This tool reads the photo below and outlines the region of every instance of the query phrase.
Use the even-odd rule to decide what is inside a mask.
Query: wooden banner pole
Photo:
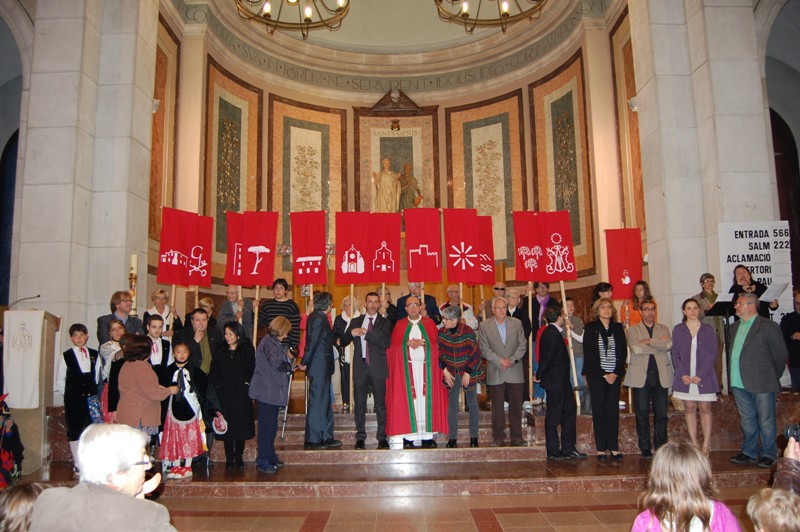
[[[533,339],[539,326],[533,328],[532,303],[532,284],[530,281],[527,286],[527,309],[531,325],[531,333],[528,339],[529,375],[528,374],[529,387],[528,391],[529,397],[529,401],[533,402],[534,395],[533,388],[534,390],[533,373],[533,364],[534,360]]]
[[[354,412],[353,403],[354,386],[353,367],[354,366],[353,361],[351,356],[349,363],[349,393],[348,408],[350,408],[350,412]],[[354,290],[354,284],[350,283],[350,300],[351,304],[350,319],[351,323],[355,315],[355,306],[356,306]],[[355,351],[353,346],[353,355]]]
[[[561,299],[564,304],[562,308],[565,322],[564,323],[567,334],[568,348],[573,386],[577,408],[580,412],[581,405],[577,376],[574,353],[573,340],[571,334],[571,324],[566,307],[566,296],[564,283],[562,279],[560,282]]]
[[[255,298],[253,302],[253,310],[254,314],[252,338],[254,347],[256,347],[257,343],[257,335],[260,307],[259,309],[260,295],[260,285],[256,285],[255,292]]]

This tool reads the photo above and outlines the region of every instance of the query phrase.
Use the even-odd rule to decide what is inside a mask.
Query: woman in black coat
[[[605,460],[609,451],[614,460],[622,460],[618,442],[620,389],[625,372],[625,364],[627,356],[627,343],[624,328],[617,320],[616,313],[612,300],[600,297],[592,306],[592,315],[594,320],[586,324],[583,337],[584,359],[583,373],[588,383],[591,398],[594,435],[599,460]]]
[[[216,436],[224,442],[226,457],[226,469],[232,469],[235,461],[238,468],[243,468],[243,456],[245,441],[255,436],[253,405],[249,395],[249,387],[255,366],[255,349],[248,339],[241,324],[234,321],[225,324],[224,332],[225,344],[214,351],[210,371],[210,380],[214,387],[219,404],[219,410],[226,420],[228,427],[226,434]]]

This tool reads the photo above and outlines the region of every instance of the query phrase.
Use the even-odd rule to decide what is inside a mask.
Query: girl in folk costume
[[[112,363],[117,360],[122,358],[120,340],[125,333],[124,325],[120,320],[112,319],[109,323],[109,341],[100,346],[96,365],[95,378],[101,391],[100,393],[101,409],[103,416],[104,422],[108,423],[112,422],[112,418],[109,413],[108,404],[108,400],[109,388],[107,384],[109,380]]]
[[[191,463],[193,458],[204,453],[206,449],[204,442],[205,425],[203,421],[203,408],[208,380],[206,375],[199,369],[188,363],[190,352],[188,345],[182,342],[173,344],[174,362],[168,366],[162,386],[177,386],[180,391],[177,395],[169,397],[167,413],[159,455],[165,468],[169,468],[167,479],[183,479],[192,477]]]
[[[88,338],[88,330],[85,325],[77,323],[71,326],[69,331],[73,346],[63,353],[63,359],[58,369],[57,390],[63,394],[65,415],[67,428],[67,435],[73,457],[73,463],[77,473],[80,466],[77,461],[77,451],[78,441],[83,430],[91,424],[92,420],[89,409],[88,399],[97,393],[95,377],[95,366],[97,359],[97,350],[85,348]]]

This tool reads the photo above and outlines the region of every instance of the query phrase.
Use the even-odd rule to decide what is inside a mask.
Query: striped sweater
[[[439,331],[438,338],[440,368],[448,370],[454,377],[459,378],[466,371],[470,376],[470,384],[464,389],[469,390],[474,389],[477,382],[485,382],[486,370],[473,329],[463,323],[459,323],[455,330],[444,328]]]

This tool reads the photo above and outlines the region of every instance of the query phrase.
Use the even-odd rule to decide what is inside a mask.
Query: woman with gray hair
[[[457,448],[459,395],[464,389],[469,416],[470,447],[478,447],[479,411],[477,399],[477,382],[485,382],[485,370],[475,333],[471,327],[461,322],[461,311],[459,307],[450,305],[442,309],[443,327],[438,333],[439,363],[443,371],[444,384],[448,389],[448,418],[449,436],[447,448]]]

